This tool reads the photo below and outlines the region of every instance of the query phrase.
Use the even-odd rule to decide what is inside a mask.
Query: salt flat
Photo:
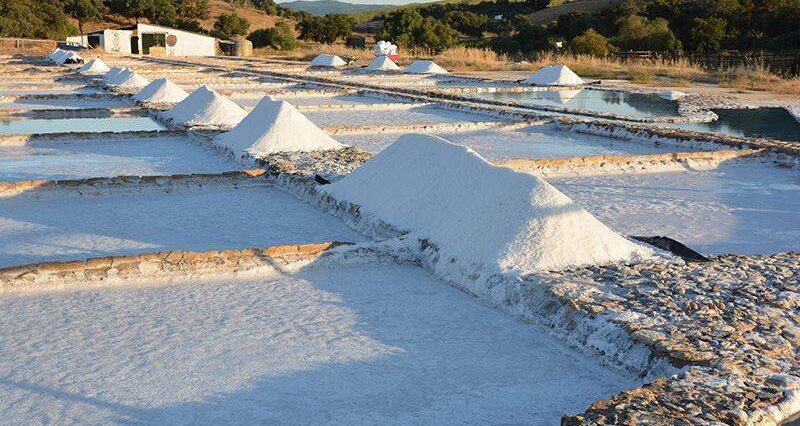
[[[800,235],[800,175],[797,171],[754,162],[734,161],[722,165],[716,170],[576,177],[547,179],[551,183],[610,226],[624,233],[635,235],[664,235],[678,240],[696,249],[710,253],[728,253],[761,254],[796,250]]]
[[[640,383],[600,368],[586,358],[568,351],[533,326],[519,322],[438,281],[415,266],[388,265],[314,270],[293,274],[155,285],[4,296],[0,304],[0,410],[10,423],[119,424],[557,424],[563,413],[583,411],[592,401]]]
[[[470,147],[489,160],[498,161],[519,158],[562,158],[582,156],[609,155],[638,155],[688,151],[689,149],[676,146],[658,145],[645,141],[628,141],[612,138],[561,131],[548,126],[532,126],[517,130],[492,129],[448,134],[443,132],[440,136],[450,141]],[[348,145],[352,145],[375,154],[398,139],[398,134],[359,134],[357,135],[337,135],[337,140]]]
[[[36,140],[29,142],[24,146],[0,146],[0,181],[15,181],[33,179],[59,180],[98,177],[161,175],[222,172],[240,169],[240,165],[235,164],[226,158],[200,146],[184,137],[173,136],[155,137],[137,137],[108,139],[62,140],[51,141],[45,140]]]
[[[505,121],[507,120],[482,115],[425,106],[401,111],[362,111],[355,113],[348,111],[312,111],[304,113],[310,120],[319,126],[336,125],[362,125],[430,123],[467,121],[476,122],[484,122]]]
[[[347,227],[338,219],[321,212],[286,193],[268,186],[238,188],[229,185],[213,188],[206,186],[194,189],[177,189],[170,193],[155,189],[144,189],[137,193],[129,190],[107,191],[97,196],[55,190],[34,195],[26,194],[0,199],[0,266],[57,260],[70,260],[117,254],[127,254],[177,249],[195,250],[230,249],[335,240],[360,241],[365,239]]]
[[[58,133],[73,132],[140,131],[161,130],[165,127],[148,117],[111,117],[91,118],[82,117],[78,118],[15,119],[0,121],[0,135]]]

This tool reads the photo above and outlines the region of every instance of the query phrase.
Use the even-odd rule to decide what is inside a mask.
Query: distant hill
[[[297,11],[304,11],[318,16],[322,16],[333,13],[340,14],[350,14],[366,12],[390,7],[389,5],[381,4],[357,4],[342,2],[334,0],[299,0],[290,2],[280,3],[281,6]]]

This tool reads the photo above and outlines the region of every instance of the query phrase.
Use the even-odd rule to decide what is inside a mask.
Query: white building
[[[157,25],[139,23],[134,26],[98,31],[80,37],[80,41],[90,46],[110,52],[129,54],[150,54],[150,48],[155,46],[164,47],[167,55],[172,56],[215,56],[217,49],[217,41],[214,37]]]

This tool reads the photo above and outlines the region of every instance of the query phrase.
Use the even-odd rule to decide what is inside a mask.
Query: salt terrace
[[[3,57],[0,69],[0,183],[0,411],[9,423],[150,423],[399,424],[781,424],[800,414],[800,147],[796,143],[682,129],[678,124],[705,123],[717,116],[696,98],[651,103],[646,94],[591,88],[554,94],[512,82],[453,75],[369,74],[362,70],[314,70],[299,62],[249,58],[152,58],[101,56],[108,66],[126,67],[138,75],[128,87],[35,57]],[[650,246],[628,236],[669,236],[706,255],[709,262],[684,261],[664,245]],[[138,103],[132,97],[146,83],[163,78],[152,88],[160,102]],[[609,96],[625,100],[627,107],[604,109]]]

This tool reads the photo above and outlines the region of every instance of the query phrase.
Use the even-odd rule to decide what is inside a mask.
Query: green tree
[[[339,40],[350,36],[352,33],[354,22],[353,18],[347,15],[337,14],[329,14],[322,17],[308,16],[297,24],[297,29],[299,30],[301,39],[313,41],[326,44],[331,44]]]
[[[78,29],[71,25],[62,5],[58,3],[35,0],[0,0],[0,36],[9,37],[61,39],[78,33]]]
[[[108,0],[107,5],[111,11],[133,20],[138,23],[142,18],[146,18],[150,23],[172,24],[176,20],[177,12],[174,4],[172,0]]]
[[[419,11],[412,9],[402,9],[388,15],[384,21],[384,28],[377,38],[391,40],[403,47],[421,47],[429,49],[435,52],[443,50],[454,45],[459,41],[460,33],[446,24],[431,17],[423,18]]]
[[[614,47],[606,37],[596,31],[592,28],[589,28],[581,35],[575,37],[570,41],[569,46],[572,51],[577,54],[585,54],[600,57],[608,56],[614,51]]]
[[[479,15],[468,11],[454,10],[445,13],[444,18],[445,23],[454,29],[466,35],[477,37],[481,37],[488,23],[488,17],[484,15]]]
[[[194,21],[209,18],[209,4],[208,0],[175,0],[175,7],[178,17],[187,21]]]
[[[651,20],[646,17],[637,15],[629,15],[621,20],[619,32],[617,36],[617,41],[621,48],[632,50],[643,50],[662,51],[674,53],[679,53],[682,49],[681,43],[670,29],[668,20],[661,18],[656,18]]]
[[[294,50],[298,45],[293,31],[285,22],[277,22],[274,28],[261,29],[251,32],[247,37],[253,44],[253,48],[269,47],[278,50]]]
[[[78,27],[80,32],[83,33],[83,24],[90,22],[97,22],[101,20],[105,11],[105,7],[100,0],[68,0],[64,8],[65,10],[70,16],[78,21]]]
[[[246,34],[250,24],[248,20],[234,12],[232,13],[220,15],[214,25],[215,31],[215,35],[219,38],[234,38],[242,36]]]
[[[689,43],[692,49],[697,52],[717,52],[721,50],[723,42],[726,36],[726,31],[727,21],[716,17],[702,18],[697,17],[691,20],[689,34]]]

